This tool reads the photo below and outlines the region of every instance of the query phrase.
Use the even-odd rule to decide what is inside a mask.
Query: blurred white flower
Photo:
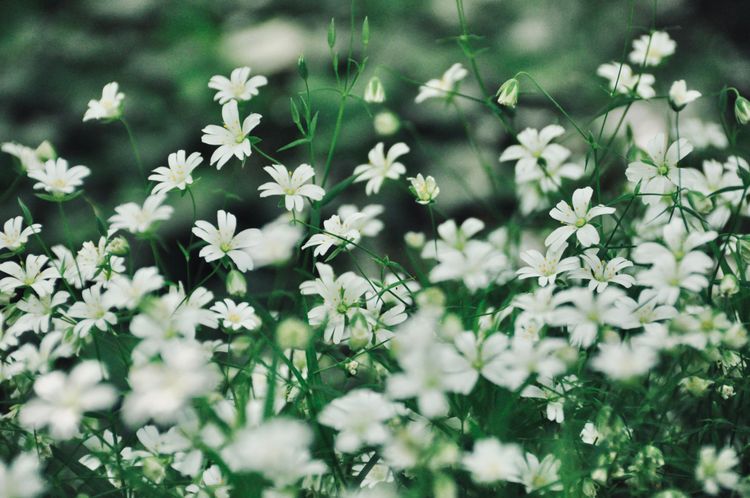
[[[116,315],[110,310],[113,305],[112,300],[106,292],[103,296],[101,290],[103,285],[99,284],[95,285],[82,291],[82,301],[75,302],[67,311],[68,316],[79,319],[74,328],[75,333],[79,337],[85,337],[93,326],[102,331],[106,331],[108,327],[117,323]]]
[[[103,87],[101,99],[97,100],[90,100],[88,104],[88,108],[83,117],[83,121],[94,120],[111,120],[119,118],[122,113],[122,105],[125,95],[119,91],[118,83],[114,82],[110,82]]]
[[[538,490],[542,493],[547,491],[558,492],[563,490],[563,486],[558,473],[562,462],[553,455],[548,453],[540,463],[536,456],[527,452],[524,459],[519,462],[519,469],[520,481],[525,487],[526,493],[532,493]]]
[[[318,417],[319,422],[338,431],[335,444],[338,451],[352,454],[364,446],[374,446],[384,443],[390,434],[384,423],[397,415],[398,406],[385,398],[382,394],[366,389],[356,389],[339,398],[335,399],[324,408]]]
[[[655,66],[660,64],[663,59],[671,55],[675,52],[676,42],[670,38],[668,33],[661,31],[656,31],[648,35],[643,35],[633,41],[633,49],[629,55],[629,61],[635,65]]]
[[[656,80],[653,75],[644,73],[640,74],[635,74],[630,66],[624,63],[614,62],[600,65],[597,70],[597,75],[609,80],[610,90],[620,94],[630,94],[631,92],[644,99],[649,99],[657,95],[652,86]]]
[[[695,90],[688,90],[685,80],[676,80],[671,86],[669,92],[669,100],[670,104],[675,111],[681,110],[690,103],[701,97],[701,93]]]
[[[658,363],[658,353],[652,348],[635,342],[617,341],[607,342],[598,344],[598,351],[590,362],[590,367],[604,374],[611,379],[617,381],[626,381],[645,374]]]
[[[56,196],[60,196],[73,193],[75,189],[83,184],[83,178],[87,177],[90,173],[90,169],[85,166],[77,165],[69,168],[66,160],[61,158],[54,160],[49,160],[44,164],[44,168],[39,170],[29,171],[28,177],[37,181],[32,188],[37,189],[42,189]]]
[[[77,435],[83,412],[107,409],[117,400],[117,393],[113,387],[100,383],[103,377],[103,367],[98,361],[89,360],[79,363],[69,374],[59,371],[55,371],[37,378],[34,384],[35,397],[24,405],[20,413],[21,424],[35,430],[47,426],[52,437],[59,440],[67,440]]]
[[[22,453],[15,458],[9,465],[0,460],[0,496],[7,498],[34,498],[42,494],[46,487],[45,483],[41,475],[41,465],[36,455],[32,453]]]
[[[252,99],[252,97],[258,95],[260,87],[267,85],[268,81],[266,77],[261,75],[254,76],[250,79],[251,69],[248,67],[235,68],[231,73],[230,78],[220,75],[213,76],[209,81],[208,88],[218,90],[213,100],[218,100],[222,106],[231,100],[242,101],[247,101]]]
[[[695,470],[695,476],[698,481],[702,482],[704,491],[711,495],[717,495],[721,488],[730,489],[734,489],[739,480],[739,476],[734,469],[740,462],[734,449],[730,447],[726,447],[717,452],[717,448],[710,446],[703,446],[700,451],[698,463]]]
[[[468,75],[468,71],[459,63],[455,63],[438,79],[431,79],[419,88],[419,92],[415,100],[416,103],[420,103],[428,99],[447,96],[450,92],[454,91],[458,83]]]
[[[523,461],[523,454],[520,447],[514,444],[505,444],[494,438],[476,440],[472,451],[464,456],[462,464],[471,474],[472,478],[475,482],[488,484],[500,481],[521,482],[520,466]]]
[[[110,231],[125,230],[134,234],[144,233],[150,231],[155,222],[169,220],[174,210],[172,207],[167,205],[162,205],[166,198],[165,193],[147,196],[142,206],[134,202],[125,203],[115,208],[116,214],[109,218],[110,226]]]

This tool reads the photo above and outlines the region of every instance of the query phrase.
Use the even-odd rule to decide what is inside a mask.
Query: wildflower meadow
[[[183,87],[199,106],[179,105],[148,114],[162,96],[156,84],[149,97],[131,98],[129,66],[96,73],[96,91],[81,97],[74,124],[79,143],[50,136],[26,143],[1,127],[3,179],[0,260],[0,498],[64,497],[415,497],[750,497],[750,352],[746,325],[750,319],[750,180],[747,81],[679,76],[691,63],[691,25],[665,26],[656,2],[613,2],[605,7],[615,13],[607,35],[619,49],[597,49],[594,65],[555,53],[583,91],[560,97],[543,65],[495,58],[497,37],[474,29],[482,14],[466,0],[448,1],[435,50],[452,54],[445,64],[392,69],[376,49],[388,36],[377,3],[352,3],[331,19],[305,13],[315,27],[286,72],[237,64]],[[182,135],[153,132],[147,120],[190,124]],[[274,38],[274,51],[296,46],[290,33]],[[64,115],[66,103],[53,99],[46,112]],[[459,143],[459,153],[448,153],[441,143]],[[248,41],[239,52],[261,50]]]

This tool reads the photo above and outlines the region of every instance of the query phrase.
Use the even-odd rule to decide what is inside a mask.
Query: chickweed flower
[[[216,75],[211,78],[209,82],[208,87],[217,91],[214,97],[222,106],[231,100],[240,101],[247,101],[259,94],[259,88],[268,84],[268,79],[264,76],[258,75],[250,78],[251,70],[249,67],[241,67],[233,70],[229,79],[221,75]]]
[[[57,158],[53,147],[48,141],[44,141],[35,149],[13,142],[6,142],[1,145],[0,150],[17,158],[24,172],[38,171],[44,169],[44,163],[48,160]]]
[[[227,257],[236,265],[239,271],[244,272],[253,269],[253,261],[248,251],[250,247],[257,244],[261,232],[256,229],[246,229],[236,234],[237,221],[235,215],[220,209],[217,213],[218,228],[206,221],[198,220],[192,230],[193,234],[209,244],[202,248],[199,255],[209,262],[215,261]]]
[[[503,83],[499,88],[496,95],[498,104],[512,108],[515,108],[518,101],[519,85],[519,81],[515,78],[511,78]]]
[[[142,206],[132,202],[121,205],[115,208],[116,214],[109,218],[110,225],[110,229],[114,231],[121,230],[125,230],[134,234],[144,233],[150,230],[155,222],[167,220],[170,218],[174,210],[171,206],[162,205],[165,200],[165,194],[156,194],[147,197]]]
[[[675,52],[676,42],[672,40],[667,32],[661,31],[656,31],[648,35],[644,35],[633,41],[633,49],[629,55],[630,62],[635,65],[654,66],[659,65],[663,59],[671,55]]]
[[[471,474],[474,481],[480,483],[493,483],[501,481],[520,482],[520,464],[523,460],[523,454],[520,448],[514,444],[503,444],[496,439],[492,438],[477,441],[472,452],[463,457],[463,465]]]
[[[233,157],[242,160],[251,155],[252,151],[249,134],[261,122],[261,114],[253,113],[240,122],[237,100],[232,100],[222,106],[223,126],[209,125],[203,129],[202,143],[218,146],[210,158],[210,165],[215,163],[218,171]]]
[[[227,298],[214,304],[210,309],[215,313],[217,318],[225,328],[236,331],[242,328],[249,330],[253,330],[259,327],[261,323],[260,319],[255,313],[255,309],[246,302],[236,303],[232,300]]]
[[[37,223],[31,224],[30,226],[23,228],[23,218],[20,216],[8,220],[4,223],[2,232],[0,232],[0,249],[7,249],[11,251],[15,251],[19,249],[27,243],[30,236],[41,232],[42,225]]]
[[[590,186],[574,191],[572,199],[573,207],[564,201],[560,201],[549,213],[550,217],[561,222],[564,226],[557,228],[545,239],[545,245],[552,247],[558,247],[566,241],[571,235],[575,234],[580,244],[585,248],[599,243],[600,238],[597,229],[589,223],[594,217],[615,213],[615,208],[607,207],[600,205],[591,207],[590,202],[594,191]]]
[[[678,112],[686,107],[690,103],[700,98],[702,94],[695,90],[688,90],[685,80],[677,80],[671,85],[669,93],[669,99],[670,105],[675,112]]]
[[[538,251],[532,249],[525,251],[520,254],[520,258],[529,265],[518,270],[517,272],[519,279],[523,279],[537,277],[539,286],[554,285],[557,274],[573,271],[580,267],[576,257],[561,258],[568,245],[566,242],[556,247],[547,249],[547,254],[543,255]]]
[[[407,179],[411,182],[410,190],[416,198],[417,203],[424,205],[428,205],[434,203],[436,198],[440,193],[440,189],[432,176],[423,177],[420,172],[416,177],[411,177]]]
[[[202,163],[203,159],[200,153],[195,152],[186,157],[186,153],[183,149],[173,153],[168,156],[168,167],[161,166],[154,169],[152,174],[147,178],[158,183],[152,190],[152,194],[159,194],[168,192],[173,189],[185,190],[185,188],[193,183],[193,179],[191,175],[192,171]]]
[[[0,264],[0,272],[7,274],[7,277],[0,279],[0,291],[5,292],[13,292],[16,288],[23,287],[30,287],[40,296],[51,294],[53,290],[55,281],[58,277],[59,271],[53,267],[44,268],[48,260],[47,256],[28,254],[23,265],[13,262],[8,261]]]
[[[315,175],[314,169],[309,164],[303,164],[296,168],[293,172],[289,172],[286,167],[282,165],[275,164],[273,165],[264,167],[264,169],[275,181],[264,183],[257,189],[261,191],[260,197],[265,197],[279,195],[284,197],[285,208],[289,211],[295,210],[300,213],[303,210],[305,197],[312,201],[319,201],[325,196],[325,189],[310,182]]]
[[[448,96],[450,98],[450,92],[454,91],[458,83],[468,75],[468,71],[459,63],[455,63],[438,79],[432,79],[420,87],[419,93],[415,99],[415,103],[420,103],[428,99]]]
[[[702,483],[704,491],[711,495],[717,495],[721,488],[730,489],[734,489],[739,480],[739,476],[734,469],[740,462],[734,449],[730,447],[726,447],[718,451],[715,447],[705,446],[700,451],[698,464],[695,471],[696,479]]]
[[[118,119],[122,114],[122,105],[125,95],[119,91],[118,82],[111,82],[104,86],[102,92],[102,97],[98,100],[90,100],[88,104],[88,108],[83,117],[83,121],[94,120],[111,120]]]
[[[387,153],[384,153],[384,145],[381,141],[369,152],[368,157],[369,162],[356,167],[353,173],[355,177],[355,183],[367,181],[366,188],[366,194],[369,195],[378,193],[385,179],[397,180],[402,175],[406,172],[405,166],[396,160],[401,156],[408,153],[411,149],[404,143],[397,143],[390,147]]]
[[[652,87],[655,81],[654,75],[644,73],[636,75],[628,64],[614,62],[601,65],[597,70],[598,75],[608,80],[610,85],[610,90],[616,93],[628,95],[627,94],[633,93],[644,99],[649,99],[657,95]]]
[[[40,170],[30,171],[28,175],[31,179],[38,180],[33,189],[41,189],[58,197],[73,193],[75,189],[83,184],[83,178],[87,177],[90,173],[90,169],[85,166],[79,165],[69,168],[66,160],[59,158],[55,160],[49,160],[44,164],[44,168]]]

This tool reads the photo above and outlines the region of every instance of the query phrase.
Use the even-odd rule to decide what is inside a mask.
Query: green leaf
[[[300,118],[299,111],[293,98],[290,98],[290,102],[291,116],[293,121],[302,132],[302,130]]]
[[[305,137],[293,141],[285,145],[278,149],[277,148],[277,152],[279,152],[293,148],[310,142],[310,138]]]
[[[20,197],[17,200],[20,207],[25,220],[28,225],[32,224],[33,222],[33,218],[30,212],[30,211],[23,201],[22,201]]]

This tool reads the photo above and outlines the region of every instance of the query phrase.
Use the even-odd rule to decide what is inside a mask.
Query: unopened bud
[[[515,78],[511,78],[501,85],[497,92],[497,103],[501,105],[513,108],[515,107],[518,101],[519,85],[519,81]]]
[[[747,124],[750,120],[750,102],[745,98],[741,96],[738,96],[735,102],[734,110],[735,112],[735,116],[738,122],[743,125]]]
[[[242,273],[237,270],[232,269],[228,274],[226,278],[226,288],[229,295],[233,296],[240,297],[244,296],[247,292],[247,283],[245,278]]]
[[[381,81],[378,77],[374,76],[369,81],[366,87],[364,95],[364,100],[369,103],[381,103],[385,101],[385,91],[383,85]]]
[[[308,324],[296,318],[288,318],[280,322],[277,328],[276,333],[278,345],[282,349],[305,349],[310,341],[311,331]]]
[[[110,241],[108,245],[108,251],[112,254],[118,256],[124,256],[128,254],[130,249],[129,242],[125,237],[121,236],[117,236]]]

